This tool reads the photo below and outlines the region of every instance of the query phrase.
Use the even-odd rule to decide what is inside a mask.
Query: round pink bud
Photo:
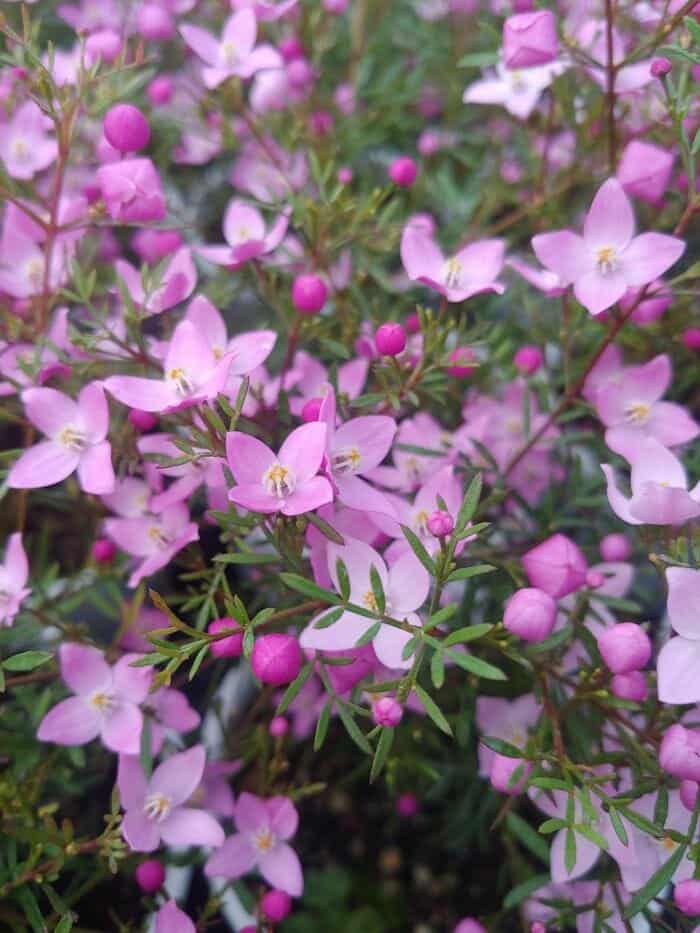
[[[128,415],[128,419],[135,429],[141,432],[146,432],[152,429],[157,423],[157,419],[152,413],[137,409],[131,409]]]
[[[276,738],[280,738],[287,734],[289,727],[289,721],[283,716],[274,716],[270,722],[268,729],[270,735]]]
[[[217,658],[233,658],[240,657],[243,651],[243,633],[238,622],[232,618],[221,618],[210,623],[207,630],[209,634],[215,635],[227,631],[231,631],[232,635],[210,642],[210,653]]]
[[[397,798],[396,805],[397,812],[401,817],[408,818],[414,817],[419,809],[419,803],[417,797],[411,793],[404,793]]]
[[[175,34],[175,25],[172,17],[165,6],[158,3],[145,3],[139,9],[137,20],[138,30],[144,38],[153,41],[161,41],[171,39]]]
[[[255,643],[251,658],[251,666],[254,673],[259,680],[264,683],[279,686],[289,683],[297,677],[302,665],[302,653],[297,639],[291,635],[275,633],[261,636]]]
[[[650,71],[652,76],[660,79],[667,75],[672,69],[672,62],[668,59],[664,57],[658,57],[653,59],[650,67]]]
[[[415,312],[412,312],[407,318],[405,324],[406,329],[409,334],[415,334],[420,332],[421,328],[419,315]]]
[[[646,700],[648,694],[646,677],[642,671],[636,670],[621,674],[616,674],[612,677],[611,686],[611,690],[614,696],[623,699],[638,702],[642,702]]]
[[[603,538],[600,543],[600,554],[604,561],[624,561],[631,555],[631,545],[627,537],[621,533],[611,533]]]
[[[684,807],[691,812],[696,808],[698,793],[700,786],[697,781],[691,780],[681,780],[679,793],[681,801]]]
[[[436,510],[428,517],[426,525],[428,530],[434,537],[441,538],[449,536],[454,529],[454,521],[452,517],[448,512],[440,510]]]
[[[294,306],[301,314],[315,314],[322,310],[327,298],[327,287],[323,279],[316,275],[310,274],[298,275],[294,280],[292,290],[292,299]]]
[[[695,351],[700,350],[700,328],[692,327],[685,330],[682,335],[682,342],[686,348]]]
[[[287,66],[286,71],[287,80],[290,86],[300,90],[305,88],[312,84],[316,76],[313,66],[307,59],[300,57],[290,62]]]
[[[307,401],[303,407],[301,414],[302,420],[306,423],[318,421],[321,407],[323,399],[318,396]]]
[[[508,795],[516,795],[522,792],[532,769],[531,763],[519,758],[505,756],[494,752],[489,775],[492,786],[497,790]]]
[[[101,30],[91,34],[87,39],[85,45],[85,55],[87,63],[92,66],[99,61],[110,63],[114,62],[119,56],[123,47],[123,42],[121,36],[117,33],[111,30]]]
[[[174,91],[174,83],[171,77],[164,74],[153,79],[147,87],[146,92],[150,103],[155,106],[160,106],[169,103],[172,98]]]
[[[700,731],[688,729],[679,723],[675,723],[664,732],[659,750],[658,757],[661,768],[669,774],[682,780],[689,780],[700,782]]]
[[[135,875],[137,883],[144,893],[153,893],[159,890],[162,886],[165,879],[165,870],[161,862],[155,859],[148,859],[138,865],[136,869]]]
[[[338,169],[337,176],[338,181],[342,184],[347,185],[351,183],[354,177],[352,169],[346,166],[343,166]]]
[[[376,330],[375,337],[375,344],[378,352],[383,355],[393,357],[402,353],[406,346],[407,339],[405,330],[401,324],[394,322],[388,322],[383,324]]]
[[[642,669],[647,663],[651,655],[652,648],[650,640],[646,633],[637,623],[627,622],[614,625],[603,632],[598,638],[598,647],[604,662],[610,671],[615,674],[622,674]]]
[[[473,918],[468,917],[460,920],[454,929],[453,933],[487,933],[485,927]]]
[[[103,126],[103,131],[106,139],[114,148],[121,152],[135,152],[145,147],[150,139],[150,129],[147,119],[138,108],[130,104],[123,103],[112,106],[105,116]]]
[[[517,591],[507,600],[503,621],[506,628],[512,633],[529,642],[537,642],[546,639],[550,634],[555,624],[557,608],[555,600],[547,593],[535,587],[527,587]]]
[[[476,367],[475,365],[477,358],[473,348],[466,346],[454,349],[449,357],[450,364],[447,368],[447,374],[460,378],[464,378],[470,376]]]
[[[689,879],[680,882],[675,886],[674,895],[674,900],[676,905],[682,913],[688,916],[695,916],[700,914],[700,880],[693,879]]]
[[[373,703],[372,708],[373,717],[375,724],[386,727],[394,727],[399,724],[403,716],[403,710],[401,704],[395,699],[391,697],[382,697]]]
[[[543,360],[542,353],[539,348],[533,345],[527,345],[518,349],[514,357],[514,363],[517,369],[522,373],[526,375],[532,375],[541,367]]]
[[[403,156],[396,159],[391,163],[388,173],[391,180],[399,187],[411,187],[414,183],[416,179],[418,170],[415,161],[408,156]]]
[[[295,59],[303,57],[305,52],[302,42],[297,36],[288,36],[280,41],[278,45],[278,49],[285,62],[290,62]]]
[[[292,900],[288,893],[280,890],[274,889],[265,894],[261,900],[261,910],[266,919],[272,922],[279,922],[285,919],[291,911]]]
[[[319,110],[311,113],[309,117],[309,125],[311,132],[320,137],[328,135],[332,131],[334,124],[334,120],[332,114],[327,111]]]
[[[589,570],[586,576],[586,586],[591,589],[599,589],[605,582],[605,577],[601,572],[593,570]]]
[[[96,563],[103,564],[110,563],[115,557],[117,549],[115,543],[106,538],[99,538],[93,543],[92,550],[92,556]]]

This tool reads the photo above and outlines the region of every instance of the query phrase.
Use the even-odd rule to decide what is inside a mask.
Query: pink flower
[[[157,912],[155,920],[155,933],[196,933],[196,927],[188,915],[183,911],[178,908],[176,901],[170,900],[163,905]]]
[[[40,294],[43,290],[45,277],[48,281],[48,289],[52,292],[66,281],[67,252],[65,244],[57,241],[56,246],[52,253],[49,275],[45,276],[46,268],[46,260],[41,246],[31,237],[9,226],[6,221],[0,243],[0,290],[16,298],[26,298]]]
[[[147,158],[134,158],[103,165],[97,170],[97,178],[107,210],[112,219],[126,223],[140,223],[164,219],[166,212],[166,206],[159,175],[152,161]]]
[[[503,106],[513,116],[522,120],[527,119],[536,107],[543,92],[552,82],[556,76],[564,71],[566,66],[560,62],[553,62],[545,65],[517,70],[506,68],[501,62],[497,65],[495,74],[492,72],[467,87],[462,97],[463,103],[490,104]]]
[[[601,465],[607,481],[607,494],[610,505],[616,515],[629,524],[679,525],[700,515],[700,482],[689,492],[685,471],[679,460],[655,439],[648,438],[639,444],[638,452],[631,466],[631,497],[627,498],[617,488],[612,467],[608,464]]]
[[[234,356],[228,352],[218,360],[204,336],[190,320],[185,319],[178,324],[173,333],[164,359],[164,379],[153,379],[124,375],[110,376],[104,383],[105,388],[123,404],[146,411],[160,412],[176,410],[184,406],[197,404],[216,397],[224,388]]]
[[[326,437],[326,426],[318,421],[298,427],[287,438],[277,455],[260,440],[241,432],[232,432],[227,435],[226,444],[227,460],[237,484],[229,493],[229,500],[249,510],[266,514],[280,512],[285,515],[300,515],[333,501],[333,491],[329,480],[318,474],[324,454]]]
[[[168,262],[160,277],[156,288],[147,294],[144,290],[141,272],[124,260],[116,260],[115,269],[118,276],[124,283],[135,305],[145,314],[158,314],[178,304],[190,296],[196,285],[197,275],[190,248],[183,247],[176,252]]]
[[[668,587],[668,603],[667,608],[670,624],[678,636],[669,640],[662,648],[657,661],[659,699],[665,703],[700,703],[700,679],[697,674],[700,669],[700,616],[697,611],[700,604],[700,571],[691,568],[671,567],[666,572]]]
[[[674,154],[670,151],[640,140],[631,140],[621,154],[616,177],[627,194],[654,205],[659,205],[670,182],[674,161]]]
[[[560,533],[552,536],[523,555],[522,563],[531,585],[542,590],[555,599],[559,599],[585,586],[588,567],[584,556],[576,544],[568,537]]]
[[[117,781],[122,806],[125,811],[122,822],[122,832],[132,851],[153,852],[163,841],[166,845],[177,846],[202,845],[216,848],[224,842],[224,833],[217,821],[206,811],[185,806],[202,779],[205,765],[205,750],[200,744],[184,752],[173,755],[155,769],[150,779],[146,777],[137,756],[120,755]]]
[[[282,60],[275,49],[268,45],[262,45],[255,48],[257,25],[255,14],[251,9],[243,9],[229,17],[224,25],[221,38],[217,39],[204,29],[190,25],[180,26],[180,32],[187,45],[206,63],[201,72],[205,86],[211,89],[216,87],[231,76],[247,79],[263,68],[279,68]]]
[[[209,858],[205,866],[205,874],[210,877],[238,878],[257,867],[265,882],[295,897],[301,896],[303,889],[302,869],[297,855],[287,842],[295,834],[298,824],[298,812],[288,798],[279,796],[263,799],[245,792],[240,795],[236,804],[234,818],[238,832],[227,839],[218,851]]]
[[[66,642],[59,647],[59,660],[62,679],[75,695],[58,703],[42,719],[37,734],[39,740],[70,746],[83,745],[98,737],[109,750],[129,755],[138,755],[143,720],[139,706],[147,697],[151,683],[152,668],[132,667],[132,662],[142,656],[135,654],[125,654],[112,668],[107,664],[101,651],[91,646]]]
[[[385,596],[385,614],[419,627],[420,620],[415,611],[425,602],[431,584],[428,574],[412,552],[403,555],[389,568],[377,551],[363,541],[346,537],[344,546],[330,544],[327,549],[327,567],[335,588],[340,593],[337,570],[337,561],[342,560],[346,567],[350,584],[350,601],[376,613],[378,609],[371,581],[371,567],[376,568]],[[314,624],[328,614],[326,610],[311,622],[301,634],[300,643],[303,648],[330,651],[353,648],[357,642],[374,624],[373,620],[350,611],[344,612],[336,622],[326,628],[316,628]],[[411,637],[410,633],[391,625],[382,623],[372,642],[375,653],[380,661],[387,667],[394,669],[409,668],[412,662],[402,657],[403,649]]]
[[[11,625],[24,599],[31,593],[31,589],[25,586],[29,571],[27,558],[22,543],[22,537],[20,533],[14,533],[8,537],[4,561],[0,566],[0,627]]]
[[[232,270],[237,269],[247,261],[257,258],[272,251],[278,247],[286,232],[288,224],[288,212],[282,212],[266,233],[264,218],[257,209],[235,198],[229,204],[224,215],[223,226],[224,238],[229,246],[209,246],[199,247],[197,253],[214,264],[225,266]]]
[[[102,494],[111,492],[114,487],[115,478],[111,460],[111,446],[106,437],[109,424],[108,408],[102,386],[94,381],[80,391],[77,402],[62,393],[50,388],[30,388],[22,393],[26,417],[49,438],[23,452],[11,469],[8,478],[9,486],[15,488],[40,488],[60,482],[77,470],[81,487],[86,493]]]
[[[21,180],[31,180],[36,173],[48,167],[56,159],[58,150],[56,141],[46,134],[53,123],[43,113],[34,101],[30,100],[20,106],[7,124],[0,124],[0,156],[10,177]]]
[[[501,239],[479,240],[461,249],[447,260],[431,235],[422,226],[409,223],[404,228],[401,241],[401,257],[406,274],[413,281],[419,281],[446,297],[449,302],[461,302],[474,295],[484,292],[504,293],[504,286],[496,280],[502,268],[504,259],[504,243]]]
[[[634,215],[629,201],[617,178],[610,178],[601,186],[592,203],[584,224],[583,237],[569,230],[540,234],[532,238],[532,246],[540,262],[558,276],[563,284],[573,284],[575,297],[595,316],[615,304],[624,295],[628,288],[648,284],[661,275],[679,259],[685,248],[684,242],[676,237],[655,233],[646,233],[634,237]]]
[[[522,69],[551,63],[558,55],[558,45],[555,15],[549,10],[538,10],[533,12],[520,13],[506,18],[503,28],[503,58],[507,69]]]

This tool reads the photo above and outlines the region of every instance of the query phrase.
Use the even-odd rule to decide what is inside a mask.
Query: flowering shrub
[[[7,2],[0,14],[0,262],[3,554],[0,570],[0,927],[10,930],[303,931],[691,931],[700,919],[700,410],[696,158],[700,148],[700,29],[695,0],[534,3],[467,0],[203,0],[35,2]]]

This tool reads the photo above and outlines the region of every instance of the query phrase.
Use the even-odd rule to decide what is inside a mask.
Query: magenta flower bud
[[[346,166],[343,166],[338,169],[337,176],[338,181],[342,184],[347,185],[351,183],[354,177],[352,169]]]
[[[154,265],[167,256],[174,253],[184,245],[180,231],[149,229],[138,230],[131,239],[131,246],[141,259],[150,264]]]
[[[626,193],[654,205],[659,205],[670,182],[674,161],[673,152],[650,143],[634,139],[625,148],[621,155],[616,176]]]
[[[113,541],[106,538],[99,538],[93,543],[92,550],[92,556],[96,563],[101,564],[106,564],[111,562],[115,557],[117,549]]]
[[[591,589],[599,589],[605,582],[605,576],[599,571],[592,570],[587,573],[586,580],[586,586]]]
[[[559,599],[579,589],[585,585],[588,568],[585,558],[576,544],[564,534],[555,534],[526,553],[521,560],[530,584],[546,592],[555,599]]]
[[[523,12],[509,17],[505,20],[503,28],[503,57],[506,68],[513,69],[527,68],[552,62],[558,55],[558,44],[555,15],[549,10],[539,10],[532,12]]]
[[[311,63],[306,58],[296,58],[287,65],[286,72],[287,80],[290,86],[298,90],[302,90],[312,84],[316,76],[315,71]]]
[[[404,793],[397,798],[396,805],[397,814],[404,818],[410,818],[416,815],[419,809],[419,803],[417,797],[411,793]]]
[[[637,702],[642,702],[646,700],[648,693],[646,676],[641,670],[635,670],[627,673],[616,674],[612,677],[611,684],[611,690],[614,696],[619,698]]]
[[[674,900],[676,905],[682,913],[688,916],[695,916],[700,915],[700,880],[692,879],[687,879],[676,884],[674,891]]]
[[[268,921],[275,922],[279,922],[285,919],[291,911],[291,907],[292,903],[290,895],[281,890],[273,889],[265,894],[261,900],[261,909],[264,916]]]
[[[468,917],[460,920],[457,924],[452,933],[487,933],[486,928],[474,918]]]
[[[685,808],[690,811],[694,811],[697,801],[698,793],[700,786],[697,781],[689,780],[683,780],[680,784],[679,794],[682,803]]]
[[[557,608],[554,600],[549,594],[538,588],[531,587],[518,590],[507,601],[503,620],[505,627],[512,633],[529,642],[537,642],[546,639],[550,634],[555,624]]]
[[[284,737],[289,730],[289,721],[283,716],[274,716],[270,722],[268,729],[270,735],[276,738]]]
[[[119,56],[123,47],[123,42],[121,36],[117,33],[111,30],[101,30],[93,33],[88,37],[85,43],[85,56],[87,63],[91,66],[100,61],[107,63],[113,63]]]
[[[108,212],[112,219],[125,223],[131,222],[136,223],[160,220],[166,215],[166,204],[159,175],[152,161],[147,158],[131,158],[100,166],[96,174],[101,194]]]
[[[650,71],[652,76],[660,79],[667,75],[672,69],[672,62],[668,59],[664,57],[658,57],[653,59],[650,67]]]
[[[145,147],[150,139],[150,128],[147,119],[137,107],[127,103],[114,105],[104,117],[103,128],[104,135],[110,145],[121,152],[135,152]]]
[[[517,350],[514,356],[514,363],[517,369],[522,373],[526,375],[532,375],[541,367],[543,360],[542,353],[538,347],[531,345],[525,345]]]
[[[691,327],[685,330],[682,335],[682,341],[685,347],[688,349],[696,351],[700,350],[700,328]]]
[[[448,512],[440,510],[436,510],[429,515],[426,524],[427,529],[435,538],[443,538],[449,536],[454,529],[454,521],[452,517]]]
[[[539,921],[535,921],[530,928],[530,933],[546,933],[546,928],[544,924]]]
[[[600,544],[600,554],[604,561],[624,561],[628,559],[631,553],[631,545],[627,537],[621,533],[612,533],[602,538]]]
[[[278,50],[286,63],[290,62],[298,58],[304,57],[305,53],[304,47],[300,39],[295,36],[289,36],[280,40],[278,46]]]
[[[320,312],[324,305],[328,295],[326,283],[319,276],[311,274],[298,275],[294,280],[292,290],[292,301],[294,306],[301,314],[314,314]]]
[[[323,399],[318,396],[307,401],[303,407],[301,414],[302,420],[306,423],[318,421],[321,407]]]
[[[166,6],[159,3],[146,3],[140,6],[137,17],[138,30],[144,38],[153,41],[162,41],[170,39],[176,34],[174,21]]]
[[[603,632],[598,638],[598,647],[604,662],[610,671],[614,674],[623,674],[642,669],[647,663],[651,655],[652,647],[649,637],[637,623],[627,622],[614,625]]]
[[[376,330],[375,337],[375,343],[377,350],[381,355],[393,357],[402,353],[406,346],[407,338],[405,330],[401,324],[394,322],[388,322],[383,324]]]
[[[465,378],[471,375],[476,367],[475,365],[477,358],[473,349],[468,346],[463,346],[452,351],[449,357],[450,364],[447,368],[447,373],[458,378]]]
[[[138,865],[136,869],[135,876],[138,886],[146,893],[153,893],[159,890],[163,885],[165,878],[165,870],[161,862],[155,859],[148,859]]]
[[[174,91],[174,82],[168,75],[161,75],[153,79],[148,86],[146,90],[148,98],[152,105],[159,106],[169,103],[172,98]]]
[[[388,173],[391,180],[399,187],[411,187],[414,183],[416,179],[418,170],[415,161],[405,155],[394,160],[389,167]]]
[[[210,653],[217,658],[235,658],[240,657],[243,651],[243,632],[238,622],[232,618],[220,618],[210,623],[207,630],[209,634],[215,635],[225,631],[231,631],[231,636],[210,642]]]
[[[492,786],[497,790],[508,795],[516,795],[522,792],[532,770],[532,764],[522,759],[505,756],[494,752],[489,775]]]
[[[663,736],[659,750],[659,763],[662,769],[669,774],[682,780],[689,780],[700,782],[700,731],[687,729],[678,722],[667,729]]]
[[[386,727],[394,727],[399,724],[403,716],[403,710],[401,705],[397,700],[392,697],[383,697],[373,703],[372,707],[373,719],[375,724]]]
[[[251,657],[251,665],[253,672],[262,683],[279,686],[289,683],[297,677],[302,665],[302,653],[297,639],[291,635],[283,634],[270,634],[259,637],[255,643]]]
[[[135,429],[141,432],[146,432],[151,430],[157,423],[157,419],[152,413],[143,411],[138,409],[131,409],[128,415],[128,419]]]
[[[415,334],[419,332],[421,328],[419,315],[415,312],[412,312],[407,318],[405,324],[406,331],[410,334]]]
[[[320,137],[328,135],[332,130],[334,126],[334,120],[332,114],[326,111],[320,110],[311,113],[309,117],[309,127],[312,133]]]

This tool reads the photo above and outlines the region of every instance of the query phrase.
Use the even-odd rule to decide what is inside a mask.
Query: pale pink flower
[[[11,625],[20,608],[22,602],[31,593],[31,589],[26,587],[29,571],[27,558],[22,543],[22,537],[20,533],[14,533],[8,537],[5,553],[5,560],[0,566],[0,627]]]
[[[123,282],[134,304],[144,313],[149,315],[158,314],[178,304],[190,296],[196,285],[197,275],[190,248],[182,247],[167,262],[155,289],[147,294],[144,290],[141,272],[125,260],[120,259],[115,261],[115,268],[117,275]]]
[[[53,124],[42,112],[37,104],[30,100],[21,105],[8,123],[0,124],[0,156],[10,177],[20,180],[31,180],[35,174],[51,165],[56,159],[58,150],[57,143],[48,133]]]
[[[224,215],[223,226],[224,237],[228,245],[224,246],[204,246],[197,249],[198,254],[215,264],[225,266],[233,271],[249,260],[258,258],[277,248],[283,238],[288,226],[288,211],[281,213],[267,231],[265,221],[257,209],[239,200],[233,199],[229,204]]]

